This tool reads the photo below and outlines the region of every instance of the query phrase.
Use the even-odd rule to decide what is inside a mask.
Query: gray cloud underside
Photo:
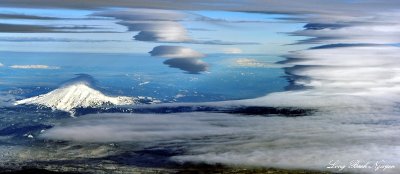
[[[0,41],[7,42],[126,42],[128,41],[116,40],[108,40],[90,39],[80,39],[62,38],[43,37],[0,37]]]
[[[44,26],[33,25],[7,24],[0,24],[0,32],[5,32],[20,33],[31,33],[50,32],[48,33],[55,32],[55,28]]]
[[[201,72],[207,71],[208,67],[208,64],[199,59],[187,58],[172,58],[174,59],[169,59],[163,62],[165,64],[172,68],[177,68],[187,72],[191,74],[198,74]]]
[[[267,2],[260,0],[236,1],[225,1],[203,0],[182,0],[178,1],[166,0],[155,0],[150,3],[146,0],[119,0],[113,1],[99,0],[85,1],[78,3],[72,0],[57,1],[49,0],[2,0],[2,6],[23,7],[46,7],[69,8],[87,8],[91,9],[95,8],[114,7],[152,8],[165,9],[194,10],[225,10],[248,11],[273,12],[310,13],[308,12],[332,13],[339,14],[344,11],[358,13],[361,11],[371,11],[393,9],[397,9],[400,2],[396,0],[392,0],[380,1],[376,0],[366,1],[353,1],[339,0],[335,1],[323,0],[304,0],[292,1],[272,0]]]
[[[0,19],[20,19],[37,20],[54,20],[61,19],[56,17],[39,16],[34,15],[20,14],[9,14],[3,13],[5,14],[0,14]]]
[[[16,24],[10,24],[0,23],[0,32],[17,33],[83,33],[88,32],[86,33],[107,32],[116,32],[114,31],[107,31],[107,29],[95,27],[96,26],[81,26],[77,25],[67,26],[57,26],[37,25]],[[97,31],[100,29],[104,29],[104,31]]]
[[[91,16],[80,18],[67,18],[61,17],[45,16],[41,16],[28,14],[20,13],[0,13],[0,19],[7,19],[32,20],[104,20],[104,18],[94,17],[96,16]]]

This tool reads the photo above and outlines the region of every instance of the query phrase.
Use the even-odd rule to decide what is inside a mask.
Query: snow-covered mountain
[[[73,114],[75,108],[86,108],[90,107],[92,108],[106,106],[127,105],[139,103],[142,103],[143,100],[152,100],[152,98],[144,97],[138,97],[138,98],[122,96],[108,96],[97,90],[92,87],[93,79],[89,76],[91,78],[85,77],[78,77],[68,82],[63,86],[48,93],[33,97],[21,100],[15,102],[15,105],[27,104],[31,104],[45,106],[49,107],[56,110],[60,110],[72,113]]]

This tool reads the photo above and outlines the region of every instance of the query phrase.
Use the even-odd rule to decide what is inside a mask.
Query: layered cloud
[[[135,9],[115,10],[99,12],[92,14],[92,16],[96,16],[109,17],[116,19],[121,20],[118,24],[122,25],[127,27],[128,31],[134,31],[138,32],[133,38],[139,41],[157,42],[176,43],[202,44],[213,45],[247,45],[260,44],[255,42],[229,42],[218,40],[196,40],[191,38],[186,28],[180,23],[189,20],[194,20],[194,14],[180,12],[178,11],[167,10],[157,9],[139,9]]]
[[[153,49],[153,50],[149,52],[151,56],[155,56],[160,57],[169,58],[168,60],[164,61],[164,65],[165,64],[172,68],[177,68],[185,71],[192,74],[197,74],[200,72],[206,71],[208,68],[208,64],[199,59],[205,56],[205,55],[192,49],[186,47],[178,46],[158,46],[154,48]]]
[[[218,40],[195,40],[190,38],[186,29],[180,22],[185,20],[191,15],[169,10],[147,9],[129,9],[127,10],[117,10],[94,13],[93,16],[111,17],[122,21],[117,23],[127,27],[129,31],[134,31],[138,32],[133,38],[139,41],[157,42],[176,43],[202,44],[215,45],[225,45],[248,44],[258,44],[251,42],[226,42]],[[180,69],[192,74],[196,74],[207,70],[208,64],[199,59],[200,58],[204,57],[204,54],[187,47],[177,46],[158,46],[153,48],[149,53],[153,56],[168,58],[171,58],[163,62],[170,67]]]
[[[93,16],[111,17],[122,21],[117,23],[127,27],[129,31],[138,31],[139,33],[134,36],[135,40],[143,41],[164,42],[184,42],[190,40],[186,30],[182,25],[177,22],[183,19],[184,15],[179,12],[167,10],[151,9],[128,9],[130,10],[111,11],[107,11],[95,13],[94,12]]]
[[[356,16],[351,12],[341,14],[342,18],[336,16],[324,15],[319,15],[318,20],[325,19],[323,23],[310,23],[304,26],[304,30],[300,30],[292,33],[294,35],[310,37],[309,39],[301,40],[296,44],[323,44],[306,50],[294,51],[285,56],[287,61],[281,62],[294,67],[286,68],[286,73],[292,77],[294,85],[307,87],[312,89],[320,94],[353,95],[371,96],[372,95],[389,98],[393,95],[400,95],[399,67],[398,59],[400,48],[392,45],[400,42],[396,36],[400,34],[398,30],[400,23],[395,19],[400,13],[397,11],[387,12],[381,11],[374,14],[369,14],[369,16]],[[311,18],[310,21],[316,20],[316,18]],[[362,13],[370,13],[367,11],[362,11]]]
[[[342,43],[363,43],[378,44],[399,43],[400,39],[396,37],[392,37],[400,34],[399,30],[400,28],[400,24],[382,23],[384,24],[376,23],[378,24],[368,23],[366,24],[355,25],[353,24],[346,24],[349,26],[335,27],[329,27],[318,29],[308,29],[295,32],[291,33],[294,35],[301,36],[307,36],[312,38],[298,42],[301,43],[327,44]],[[394,15],[399,15],[398,13]]]

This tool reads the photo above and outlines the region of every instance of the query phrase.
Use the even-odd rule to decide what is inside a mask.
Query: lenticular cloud
[[[204,54],[201,53],[190,48],[179,46],[167,46],[161,45],[163,46],[158,46],[154,48],[153,49],[153,50],[149,52],[152,55],[150,56],[155,56],[169,58],[200,58],[204,57]]]
[[[165,64],[172,68],[177,68],[185,71],[188,73],[193,74],[197,74],[201,72],[206,71],[208,68],[208,64],[199,59],[205,56],[205,55],[201,53],[190,48],[179,46],[158,46],[154,48],[153,49],[153,50],[149,52],[151,56],[163,57],[164,58],[171,58],[163,62]]]
[[[315,88],[316,89],[330,89],[342,93],[352,89],[351,95],[356,89],[357,93],[363,92],[368,93],[380,93],[384,91],[396,92],[400,92],[399,85],[400,81],[399,77],[400,73],[398,58],[400,55],[400,48],[393,46],[360,46],[338,47],[312,49],[294,52],[288,56],[287,64],[294,66],[286,69],[286,73],[296,76],[296,84]]]
[[[127,9],[129,10],[113,11],[109,11],[94,13],[93,16],[99,16],[110,17],[122,20],[119,24],[127,27],[129,31],[139,31],[139,33],[133,37],[134,39],[139,41],[162,42],[184,42],[190,40],[187,31],[178,21],[183,20],[185,16],[181,13],[174,11],[169,10],[151,9]]]
[[[286,60],[281,62],[287,66],[285,70],[294,86],[304,87],[307,92],[296,94],[310,96],[318,95],[329,96],[343,96],[372,97],[371,100],[378,100],[385,99],[380,102],[382,103],[389,99],[395,102],[394,95],[399,95],[400,89],[400,69],[399,65],[400,49],[396,44],[400,41],[397,36],[399,34],[397,29],[400,23],[393,17],[400,15],[395,10],[389,13],[380,11],[372,13],[365,9],[361,11],[364,15],[360,16],[350,11],[344,11],[339,15],[317,13],[313,16],[308,18],[303,18],[310,23],[306,24],[303,30],[292,32],[292,35],[310,37],[297,43],[298,44],[319,44],[319,45],[305,50],[293,51],[286,55]],[[337,99],[337,103],[345,102]]]

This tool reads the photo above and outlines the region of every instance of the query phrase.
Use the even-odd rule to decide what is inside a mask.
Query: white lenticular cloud
[[[56,66],[40,65],[13,65],[9,66],[10,68],[17,69],[60,69],[60,67]]]
[[[205,55],[201,53],[190,48],[179,46],[156,46],[158,47],[154,47],[152,51],[149,52],[151,56],[163,57],[168,58],[201,58],[205,56]]]
[[[162,42],[186,42],[191,40],[187,33],[186,29],[180,24],[176,22],[168,21],[127,21],[125,22],[120,22],[119,24],[127,26],[130,31],[139,31],[139,33],[138,34],[134,36],[135,40],[141,41]]]
[[[398,59],[400,51],[399,46],[393,46],[400,42],[398,37],[400,24],[397,19],[400,15],[399,10],[387,11],[380,9],[372,13],[365,8],[356,13],[349,11],[344,11],[340,14],[332,13],[323,14],[319,13],[308,18],[302,18],[309,23],[304,26],[304,30],[293,32],[292,34],[298,36],[305,36],[310,38],[298,42],[298,44],[324,44],[309,49],[291,52],[282,63],[290,67],[285,68],[285,72],[289,75],[292,85],[307,88],[307,94],[303,97],[318,96],[331,96],[335,95],[343,97],[364,97],[378,105],[391,101],[393,107],[397,102],[397,98],[400,94],[400,65]],[[342,100],[335,100],[338,104],[347,102]]]
[[[0,65],[0,67],[3,67],[4,66],[1,62]]]
[[[197,74],[201,72],[206,71],[208,68],[208,64],[199,59],[205,56],[205,55],[201,53],[190,48],[179,46],[158,46],[153,48],[153,50],[149,52],[151,56],[155,56],[160,57],[169,58],[168,60],[164,61],[164,65],[165,64],[172,68],[177,68],[185,71],[191,74]]]
[[[349,23],[351,24],[346,24],[340,27],[323,28],[315,30],[316,29],[311,29],[298,31],[291,33],[294,35],[304,36],[313,37],[302,42],[307,43],[316,43],[320,44],[341,43],[361,43],[378,44],[382,44],[399,43],[400,39],[397,37],[391,37],[399,35],[400,23],[385,23],[382,21],[376,23],[358,24],[360,25]],[[400,16],[399,14],[392,14],[395,15]]]
[[[134,39],[139,41],[162,42],[185,42],[191,40],[188,34],[186,29],[178,22],[184,19],[185,15],[181,13],[176,11],[155,9],[129,9],[117,11],[117,10],[94,13],[93,15],[96,16],[112,17],[123,21],[117,23],[127,27],[129,31],[139,31],[139,33],[133,37]]]
[[[298,51],[288,55],[287,65],[294,66],[286,69],[286,72],[296,76],[295,84],[311,87],[317,90],[325,90],[334,91],[337,93],[357,94],[364,93],[379,93],[390,92],[390,95],[396,94],[400,94],[400,77],[399,79],[400,72],[398,58],[400,55],[400,48],[393,46],[353,46],[335,46],[324,48],[320,48]]]

